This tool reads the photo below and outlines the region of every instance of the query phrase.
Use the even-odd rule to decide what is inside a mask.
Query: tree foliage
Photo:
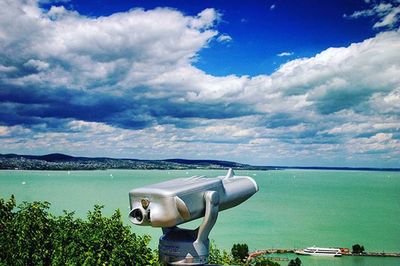
[[[248,256],[249,251],[248,246],[247,244],[234,244],[231,250],[231,252],[235,262],[242,262],[246,260]]]
[[[280,264],[276,262],[272,261],[269,258],[261,256],[251,260],[251,261],[249,265],[254,266],[280,266]]]
[[[217,248],[214,241],[210,241],[209,258],[209,264],[228,265],[230,265],[234,263],[234,261],[232,255],[227,252],[226,250],[222,250],[222,251]]]
[[[365,249],[364,250],[364,246],[357,244],[356,244],[352,246],[352,253],[355,254],[359,254],[364,253]]]
[[[46,202],[23,203],[16,208],[15,198],[12,196],[7,202],[0,198],[0,264],[9,265],[157,265],[157,256],[148,246],[150,240],[148,236],[138,236],[130,231],[130,227],[123,225],[119,209],[109,218],[102,216],[102,206],[96,205],[93,211],[89,212],[86,220],[76,219],[73,213],[65,213],[58,217],[51,215],[48,211],[50,204]]]
[[[17,208],[15,199],[12,195],[9,200],[0,199],[0,266],[5,265],[159,265],[157,250],[152,250],[148,245],[150,240],[150,236],[139,236],[131,232],[130,227],[123,224],[119,209],[110,217],[103,216],[102,211],[103,206],[95,205],[93,211],[88,212],[86,220],[75,218],[73,212],[65,212],[60,216],[55,216],[49,213],[50,203],[44,202],[22,203]],[[247,244],[234,244],[230,253],[225,250],[219,250],[213,241],[210,241],[209,264],[231,265],[278,266],[279,264],[264,257],[253,258],[248,265],[246,261],[249,252]]]
[[[262,266],[279,266],[280,264],[272,261],[268,258],[261,256],[254,258],[249,261],[246,260],[248,253],[248,248],[246,244],[234,244],[232,248],[232,254],[229,253],[225,250],[221,250],[217,248],[214,241],[210,241],[210,245],[209,264],[224,265],[239,265]],[[244,258],[239,256],[241,251],[243,256],[245,254]],[[234,257],[234,252],[237,257]]]
[[[288,265],[289,266],[301,266],[302,262],[301,261],[297,256],[296,259],[292,260],[294,259],[290,260],[290,261]]]

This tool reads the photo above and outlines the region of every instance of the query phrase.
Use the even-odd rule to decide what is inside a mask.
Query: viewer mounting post
[[[141,188],[131,190],[129,194],[131,210],[129,215],[132,222],[137,225],[149,225],[155,227],[161,227],[163,233],[159,241],[159,256],[162,263],[169,265],[202,265],[208,262],[209,248],[209,241],[208,237],[217,219],[219,211],[231,208],[243,202],[259,190],[255,181],[247,176],[235,176],[233,170],[229,169],[227,175],[213,178],[207,178],[203,176],[195,176],[188,178],[179,178]],[[196,219],[204,217],[200,226],[194,230],[178,228],[177,225]]]

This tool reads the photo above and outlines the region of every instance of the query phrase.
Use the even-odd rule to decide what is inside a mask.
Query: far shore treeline
[[[132,232],[132,228],[122,223],[120,210],[116,210],[111,217],[105,217],[102,213],[103,206],[95,205],[93,211],[89,211],[86,219],[75,218],[73,212],[65,212],[60,216],[55,216],[49,212],[50,202],[25,202],[16,207],[16,199],[12,196],[7,200],[0,198],[0,266],[7,265],[140,265],[160,265],[158,261],[158,251],[149,248],[150,236],[140,236]],[[250,260],[250,264],[246,264],[248,253],[247,244],[234,244],[230,253],[224,250],[219,250],[211,240],[209,262],[210,264],[235,265],[279,266],[279,264],[262,257]]]
[[[0,154],[0,170],[95,170],[118,169],[137,169],[150,170],[154,169],[163,170],[209,169],[224,169],[233,168],[239,170],[270,170],[299,169],[338,170],[352,170],[375,171],[400,171],[400,168],[380,168],[358,167],[326,167],[312,166],[308,167],[290,166],[256,166],[229,161],[215,160],[166,159],[162,160],[146,160],[122,158],[94,157],[76,157],[59,153],[54,153],[40,156],[36,155]]]

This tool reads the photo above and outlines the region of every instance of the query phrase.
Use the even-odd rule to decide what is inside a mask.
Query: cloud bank
[[[168,158],[173,157],[225,159],[258,164],[270,164],[400,166],[400,32],[396,30],[380,33],[374,37],[346,47],[330,48],[310,58],[295,59],[282,65],[271,75],[247,76],[213,76],[193,66],[201,49],[207,49],[210,42],[230,41],[231,36],[218,33],[217,27],[221,16],[215,9],[206,9],[195,16],[188,16],[174,9],[160,8],[152,10],[134,9],[104,17],[88,17],[60,6],[54,6],[47,10],[41,9],[36,1],[0,0],[0,139],[3,152],[40,153],[57,151],[78,155],[100,155],[145,158]]]

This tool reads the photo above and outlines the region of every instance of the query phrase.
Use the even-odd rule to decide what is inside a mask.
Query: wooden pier
[[[281,248],[283,249],[271,249],[259,250],[249,253],[249,255],[247,259],[247,262],[251,261],[252,259],[262,255],[273,254],[280,254],[295,253],[296,249],[287,249]],[[342,256],[361,256],[382,257],[396,257],[400,258],[400,253],[394,252],[366,252],[354,254],[350,252],[346,253],[342,253]]]
[[[350,253],[346,254],[341,254],[344,256],[365,256],[382,257],[399,257],[400,259],[400,253],[390,252],[363,252],[365,253],[358,254],[354,254]]]

